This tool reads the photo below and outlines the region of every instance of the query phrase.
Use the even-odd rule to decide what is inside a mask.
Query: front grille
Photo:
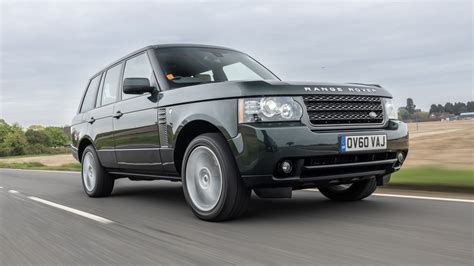
[[[311,96],[303,96],[303,98],[310,121],[314,125],[327,125],[350,124],[378,124],[383,122],[384,115],[381,97],[371,96],[334,95],[313,95]],[[371,112],[375,113],[375,116],[369,116]]]

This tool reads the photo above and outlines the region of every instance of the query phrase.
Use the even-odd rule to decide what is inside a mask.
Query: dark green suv
[[[352,83],[342,84],[315,82],[285,82],[245,53],[222,47],[183,44],[150,46],[139,50],[115,62],[97,73],[90,79],[71,129],[73,155],[82,163],[82,179],[85,192],[93,198],[111,195],[115,179],[125,177],[134,180],[159,180],[182,181],[185,198],[196,216],[205,220],[219,221],[239,216],[246,210],[252,189],[259,197],[291,197],[293,189],[318,188],[321,193],[331,199],[343,201],[360,200],[372,194],[378,185],[384,185],[389,181],[391,172],[399,170],[408,152],[408,125],[399,121],[389,92],[378,85]]]

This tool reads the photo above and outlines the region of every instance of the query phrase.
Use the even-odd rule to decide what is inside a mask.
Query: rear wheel
[[[220,221],[238,217],[246,210],[250,197],[251,190],[244,185],[242,181],[231,152],[225,139],[219,133],[206,133],[197,137],[190,143],[185,152],[182,170],[183,189],[187,203],[198,218],[209,221]]]
[[[325,187],[319,188],[319,191],[325,196],[330,199],[338,201],[354,201],[361,200],[371,195],[376,189],[376,179],[372,178],[366,180],[350,184],[336,185]]]
[[[97,154],[93,146],[89,144],[85,149],[82,156],[81,164],[81,168],[82,182],[84,190],[89,197],[102,197],[109,196],[113,189],[115,179],[107,173],[100,163],[98,159]]]

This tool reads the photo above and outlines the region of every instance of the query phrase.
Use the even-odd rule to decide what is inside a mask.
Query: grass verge
[[[80,171],[81,167],[79,163],[71,163],[65,164],[58,166],[47,166],[41,163],[37,162],[12,163],[8,163],[0,162],[0,168],[24,169],[41,170],[50,170],[71,171]]]
[[[59,155],[63,155],[72,154],[69,152],[62,152],[60,153],[46,153],[32,154],[20,155],[4,156],[0,156],[0,159],[10,159],[21,158],[38,157],[54,156]]]
[[[449,188],[459,188],[474,189],[474,170],[470,169],[452,169],[433,166],[426,166],[422,167],[419,167],[403,169],[393,174],[389,184],[399,186],[437,187],[442,188],[442,187]]]

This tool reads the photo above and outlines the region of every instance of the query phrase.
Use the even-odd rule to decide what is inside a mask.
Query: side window
[[[118,101],[117,100],[117,92],[119,85],[122,64],[120,64],[116,66],[107,70],[102,91],[102,105],[104,105]]]
[[[81,113],[84,112],[94,109],[95,105],[98,88],[99,83],[102,75],[98,75],[90,81],[89,85],[86,92],[81,108]]]
[[[123,79],[128,78],[147,78],[153,87],[154,81],[154,77],[152,68],[149,61],[146,52],[140,55],[130,59],[126,61]],[[137,95],[129,94],[124,94],[122,89],[122,99],[126,99]]]

